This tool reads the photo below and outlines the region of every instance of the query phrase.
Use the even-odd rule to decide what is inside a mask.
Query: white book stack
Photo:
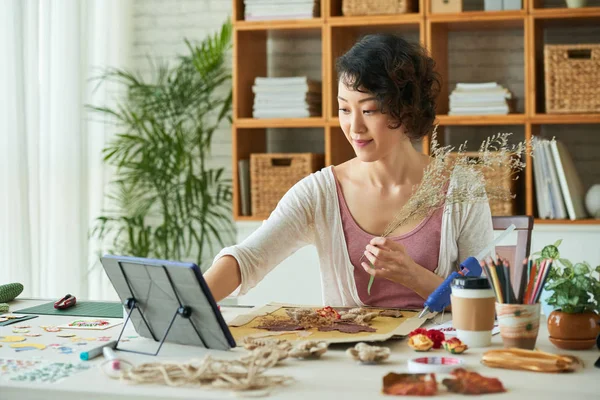
[[[534,180],[538,213],[539,217],[543,219],[564,219],[568,218],[572,220],[581,219],[587,217],[584,205],[584,192],[582,184],[571,157],[565,145],[561,141],[542,139],[534,137],[533,142],[534,150],[533,154]]]
[[[245,7],[244,16],[245,20],[250,21],[272,20],[295,19],[308,19],[319,16],[320,0],[244,0]]]
[[[449,115],[504,115],[510,112],[508,100],[512,98],[512,93],[502,86],[495,82],[488,82],[484,83],[457,83],[456,87],[449,97]]]
[[[306,77],[257,77],[252,88],[254,95],[253,118],[303,118],[321,115],[321,83],[316,81],[311,80]]]

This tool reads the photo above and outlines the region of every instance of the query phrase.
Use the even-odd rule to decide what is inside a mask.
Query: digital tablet
[[[104,269],[124,305],[133,297],[139,310],[132,311],[130,319],[137,333],[141,336],[161,341],[171,322],[173,323],[164,342],[201,346],[212,349],[226,350],[237,346],[205,281],[198,266],[192,263],[112,255],[106,255],[100,258]],[[190,314],[188,319],[177,313],[181,306],[186,306]]]

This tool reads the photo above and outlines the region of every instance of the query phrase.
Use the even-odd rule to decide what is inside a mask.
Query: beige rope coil
[[[169,362],[145,363],[123,372],[120,379],[139,384],[163,384],[176,387],[190,385],[219,389],[225,389],[237,391],[261,390],[289,384],[294,381],[292,377],[276,375],[264,375],[265,371],[276,364],[280,360],[281,354],[276,348],[260,348],[237,360],[219,360],[208,356],[201,360],[193,359],[188,362]]]

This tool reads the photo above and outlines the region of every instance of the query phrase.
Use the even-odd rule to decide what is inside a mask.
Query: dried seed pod
[[[328,347],[328,343],[325,341],[304,341],[295,346],[289,353],[289,356],[297,358],[319,358],[327,351]]]
[[[391,352],[388,347],[370,346],[365,343],[361,342],[356,344],[354,348],[347,349],[347,354],[355,360],[360,361],[364,363],[380,363],[386,360],[390,356]]]

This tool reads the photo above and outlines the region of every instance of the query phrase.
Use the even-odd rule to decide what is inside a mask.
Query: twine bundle
[[[264,375],[265,371],[276,364],[279,360],[279,353],[270,349],[259,348],[240,360],[219,360],[208,356],[201,360],[195,359],[183,363],[173,362],[145,363],[123,372],[121,379],[134,383],[163,384],[176,387],[188,385],[192,385],[204,387],[237,391],[263,390],[293,383],[293,378],[287,376],[273,375]]]

